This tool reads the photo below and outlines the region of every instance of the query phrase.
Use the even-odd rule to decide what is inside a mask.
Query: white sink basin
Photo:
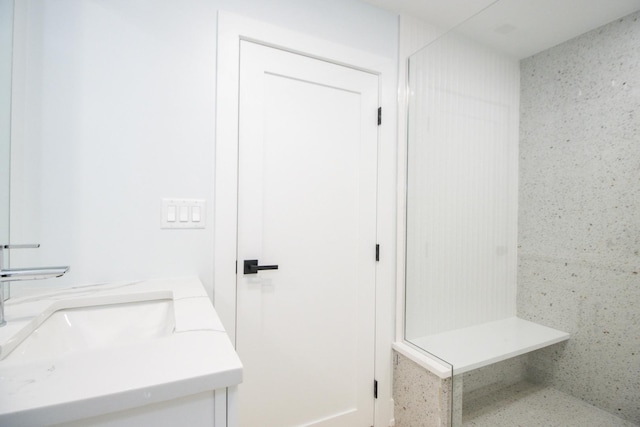
[[[125,345],[143,340],[154,339],[171,335],[175,327],[175,318],[172,298],[124,303],[89,306],[61,309],[56,311],[27,336],[5,359],[10,360],[19,360],[24,362],[41,358],[53,358],[74,352],[113,346]]]
[[[176,321],[173,293],[169,291],[132,292],[131,293],[66,297],[48,303],[46,308],[19,329],[0,346],[0,360],[27,362],[34,360],[53,358],[83,351],[136,343],[171,335],[175,329]]]

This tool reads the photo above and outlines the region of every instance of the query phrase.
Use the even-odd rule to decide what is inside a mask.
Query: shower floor
[[[463,400],[463,427],[470,427],[616,427],[639,427],[639,425],[621,419],[605,411],[599,409],[565,393],[551,387],[538,385],[527,382],[521,382],[496,392],[476,398],[470,401]]]

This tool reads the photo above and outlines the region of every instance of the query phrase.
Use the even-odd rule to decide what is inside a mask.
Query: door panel
[[[378,81],[375,75],[300,55],[243,41],[241,47],[238,206],[237,349],[245,368],[244,381],[239,388],[239,417],[241,427],[334,426],[373,426],[373,380],[374,364],[377,122]],[[260,265],[278,265],[278,269],[244,275],[242,261],[256,258]]]

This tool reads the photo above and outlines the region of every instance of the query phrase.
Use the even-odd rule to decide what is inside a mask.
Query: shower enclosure
[[[404,308],[404,339],[409,345],[449,367],[449,425],[500,426],[640,425],[640,239],[640,72],[640,13],[635,13],[541,52],[522,49],[528,31],[536,30],[542,23],[508,19],[512,1],[500,0],[408,57],[406,237]]]

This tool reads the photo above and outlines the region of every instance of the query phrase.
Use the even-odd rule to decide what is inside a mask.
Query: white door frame
[[[375,376],[378,382],[378,398],[375,403],[375,426],[387,427],[393,417],[391,389],[391,346],[394,336],[395,281],[396,147],[396,59],[382,57],[229,13],[218,12],[216,122],[214,227],[214,305],[231,339],[235,345],[236,317],[237,187],[239,66],[240,40],[248,40],[380,75],[379,97],[383,112],[383,124],[379,128],[378,139],[378,193],[377,226],[378,242],[381,246],[381,258],[376,270],[376,337]]]

